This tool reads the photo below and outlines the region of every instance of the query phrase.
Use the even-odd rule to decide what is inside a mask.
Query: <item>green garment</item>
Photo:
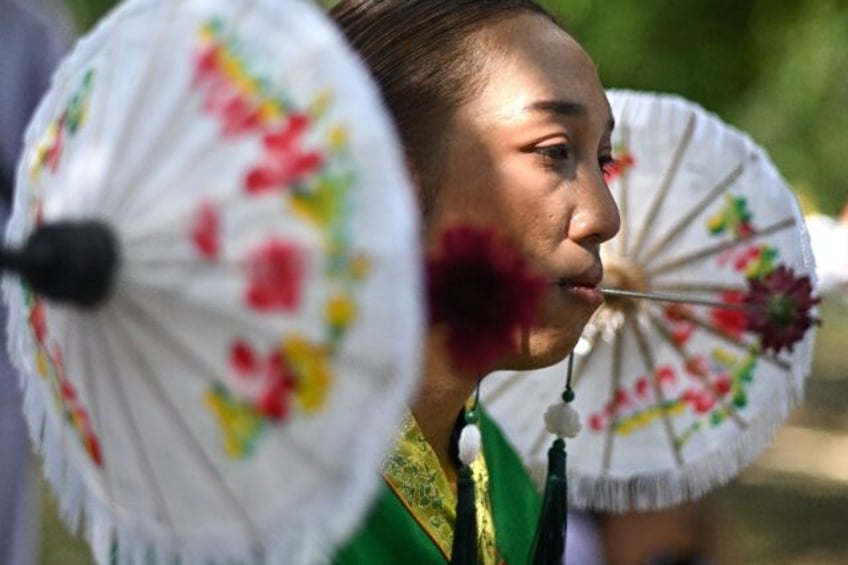
[[[489,476],[490,496],[498,549],[501,562],[507,565],[523,565],[528,562],[541,505],[540,498],[518,457],[497,427],[485,414],[481,413],[480,425],[483,442],[483,451]],[[334,563],[341,565],[425,565],[446,563],[446,559],[431,538],[390,488],[384,483],[369,516],[361,529],[336,557]]]

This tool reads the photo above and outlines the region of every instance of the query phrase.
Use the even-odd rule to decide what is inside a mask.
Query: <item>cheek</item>
[[[560,195],[528,191],[512,199],[504,206],[510,212],[500,225],[508,227],[512,237],[521,245],[528,259],[545,264],[550,261],[550,255],[555,253],[566,237],[568,222],[567,218],[569,207],[567,202]]]

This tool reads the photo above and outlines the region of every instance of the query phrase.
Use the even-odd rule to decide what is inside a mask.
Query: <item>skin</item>
[[[538,322],[515,335],[515,351],[502,357],[491,370],[540,368],[562,360],[571,350],[602,299],[596,288],[602,278],[599,244],[615,236],[620,226],[619,212],[603,178],[603,166],[611,160],[611,112],[593,62],[576,41],[547,19],[535,14],[523,14],[492,24],[477,33],[488,54],[483,70],[482,91],[458,109],[442,140],[442,163],[439,170],[440,190],[425,236],[425,245],[434,249],[443,230],[456,224],[472,222],[495,227],[519,248],[532,266],[550,282],[538,314]],[[456,475],[449,457],[450,436],[457,415],[483,375],[457,375],[444,348],[444,335],[436,328],[428,338],[424,382],[412,411],[452,483]]]

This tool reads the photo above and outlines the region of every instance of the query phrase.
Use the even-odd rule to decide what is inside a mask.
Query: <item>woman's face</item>
[[[439,193],[427,229],[427,244],[434,247],[442,230],[461,223],[489,224],[518,246],[530,263],[549,282],[535,325],[515,335],[516,352],[499,362],[497,369],[527,369],[550,365],[562,359],[573,348],[583,328],[603,300],[597,288],[603,275],[598,246],[615,235],[621,225],[617,208],[604,180],[603,166],[611,160],[611,112],[595,68],[585,51],[565,32],[541,16],[527,13],[495,24],[480,32],[487,52],[481,91],[458,110],[443,139],[439,172]]]

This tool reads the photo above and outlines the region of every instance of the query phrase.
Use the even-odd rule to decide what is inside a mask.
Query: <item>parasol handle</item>
[[[40,226],[31,234],[21,249],[0,248],[0,270],[18,273],[31,287],[35,293],[58,302],[66,302],[87,308],[94,308],[108,297],[113,286],[119,262],[118,244],[112,230],[103,222],[91,220],[76,222],[57,222]]]

